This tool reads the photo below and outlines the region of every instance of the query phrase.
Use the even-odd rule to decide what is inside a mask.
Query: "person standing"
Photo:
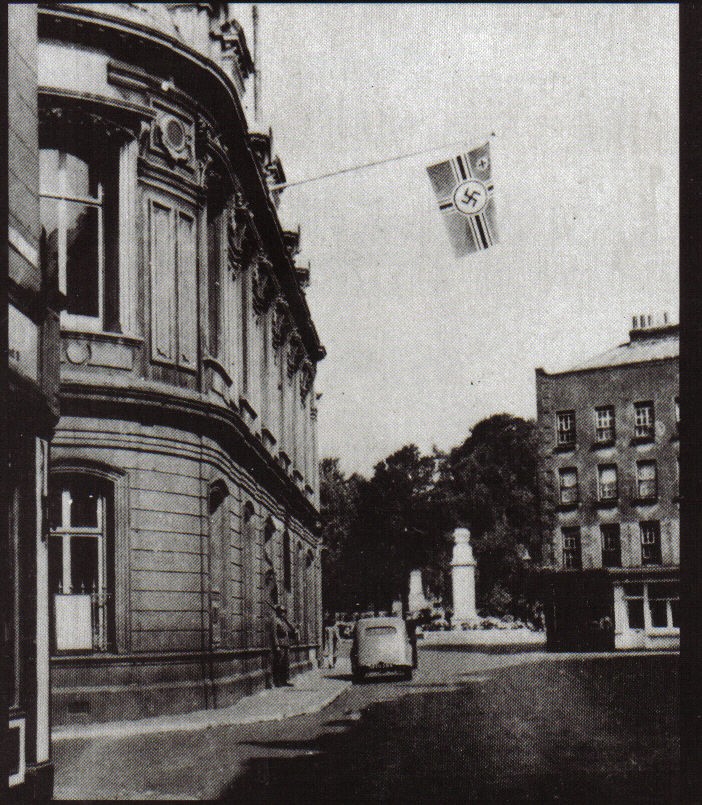
[[[287,619],[287,609],[281,605],[276,605],[274,609],[275,614],[272,622],[271,637],[273,666],[272,671],[273,683],[276,687],[293,685],[289,680],[290,668],[289,654],[291,637],[295,637],[296,631],[294,627]]]

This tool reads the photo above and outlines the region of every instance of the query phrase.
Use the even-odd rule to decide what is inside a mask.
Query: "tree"
[[[347,479],[341,470],[338,458],[324,458],[320,463],[320,511],[322,526],[322,584],[324,608],[335,611],[349,608],[353,593],[348,564],[352,550],[348,550],[352,529],[357,517],[358,495],[358,487],[363,479],[355,474]]]
[[[416,445],[407,445],[377,464],[372,478],[360,485],[358,517],[354,531],[354,542],[363,560],[362,571],[356,579],[362,599],[378,608],[387,608],[397,597],[406,600],[410,570],[433,564],[436,560],[437,542],[440,538],[440,519],[437,515],[434,482],[437,460],[435,455],[422,456]]]

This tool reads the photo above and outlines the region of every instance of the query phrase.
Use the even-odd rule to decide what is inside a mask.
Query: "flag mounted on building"
[[[457,257],[488,248],[498,242],[495,211],[494,186],[491,175],[490,142],[440,163],[427,167],[427,172],[438,201],[438,205],[444,219],[448,234]]]

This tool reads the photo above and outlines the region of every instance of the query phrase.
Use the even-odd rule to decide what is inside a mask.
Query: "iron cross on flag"
[[[437,198],[456,257],[488,248],[498,242],[494,200],[493,196],[494,186],[491,177],[490,142],[443,162],[427,167],[427,172]]]

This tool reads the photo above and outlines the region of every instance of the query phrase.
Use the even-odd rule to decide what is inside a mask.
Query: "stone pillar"
[[[408,606],[409,613],[416,613],[430,606],[424,594],[422,580],[422,574],[420,569],[411,570],[409,583]]]
[[[453,612],[452,624],[454,629],[460,629],[462,624],[478,625],[479,619],[475,603],[475,571],[476,563],[470,543],[470,531],[465,528],[456,528],[453,533],[454,545],[451,563],[452,572]]]

